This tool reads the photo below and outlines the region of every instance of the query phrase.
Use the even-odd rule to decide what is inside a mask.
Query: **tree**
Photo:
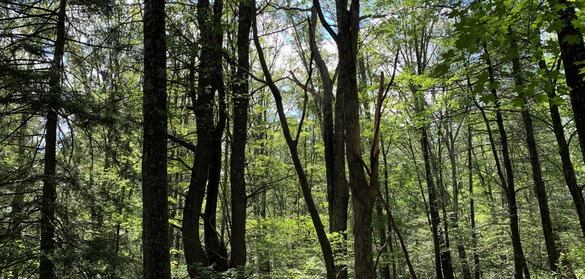
[[[144,72],[143,123],[144,127],[143,142],[142,176],[143,218],[143,278],[170,279],[170,258],[168,214],[167,157],[167,113],[166,70],[165,17],[165,0],[149,0],[144,3]]]
[[[577,132],[579,136],[579,140],[581,153],[585,162],[585,72],[582,71],[582,61],[585,61],[585,44],[583,38],[583,34],[575,24],[579,19],[577,15],[575,5],[572,1],[560,0],[557,1],[551,0],[548,2],[552,12],[556,13],[559,21],[559,26],[554,27],[557,34],[565,75],[567,85],[571,88],[570,97]]]
[[[249,89],[248,72],[250,68],[249,56],[250,46],[250,30],[253,18],[255,17],[255,0],[240,0],[238,8],[238,21],[237,44],[238,57],[235,81],[233,85],[234,103],[233,107],[234,113],[234,119],[232,137],[231,169],[230,167],[231,184],[232,226],[231,250],[230,263],[233,268],[237,268],[243,275],[243,268],[246,263],[246,211],[247,203],[245,173],[246,158],[245,160],[248,123],[248,113],[250,96]]]
[[[51,279],[55,278],[55,264],[52,258],[56,248],[55,235],[55,214],[57,194],[56,159],[58,115],[57,111],[62,92],[61,81],[62,71],[62,61],[64,53],[65,39],[66,5],[66,0],[61,0],[59,4],[55,44],[49,82],[49,93],[46,97],[48,103],[46,119],[44,172],[43,185],[41,201],[41,256],[39,270],[40,279]]]

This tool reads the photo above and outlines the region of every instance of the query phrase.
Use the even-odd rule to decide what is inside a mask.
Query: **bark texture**
[[[232,234],[230,241],[231,247],[230,265],[243,273],[243,269],[246,263],[246,244],[245,240],[246,230],[246,207],[247,203],[246,192],[245,169],[245,158],[247,134],[249,95],[248,71],[250,66],[249,60],[250,42],[250,31],[255,8],[255,0],[240,0],[238,10],[238,22],[237,45],[238,58],[235,82],[233,85],[234,102],[233,115],[232,149],[230,175],[231,175],[231,190]]]
[[[144,10],[144,54],[143,139],[142,175],[143,185],[142,189],[143,207],[143,279],[170,279],[170,250],[168,217],[169,213],[168,206],[167,159],[167,113],[166,72],[166,57],[164,0],[146,0]]]

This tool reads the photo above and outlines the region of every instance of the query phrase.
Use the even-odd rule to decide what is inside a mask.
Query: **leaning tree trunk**
[[[167,156],[167,128],[166,57],[164,0],[149,0],[145,2],[144,17],[144,74],[143,121],[144,125],[143,144],[142,175],[143,185],[142,189],[143,205],[143,279],[170,279],[171,275],[170,268],[170,252],[168,213]]]
[[[336,279],[334,259],[330,243],[319,215],[317,207],[312,197],[311,190],[307,177],[298,153],[298,139],[293,139],[284,109],[282,100],[282,96],[279,89],[276,85],[269,70],[260,42],[258,33],[257,22],[255,18],[252,26],[254,43],[258,52],[258,56],[266,82],[274,98],[276,104],[277,112],[283,132],[284,137],[290,152],[295,170],[297,174],[302,194],[308,209],[322,252],[326,270],[326,277],[329,279]]]

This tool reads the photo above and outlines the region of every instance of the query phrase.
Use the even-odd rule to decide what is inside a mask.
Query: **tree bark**
[[[230,266],[238,270],[240,278],[243,278],[246,261],[246,244],[245,240],[246,230],[246,204],[247,206],[245,172],[245,159],[247,135],[248,111],[250,97],[249,92],[248,71],[250,67],[249,59],[250,43],[250,31],[253,17],[255,16],[255,0],[240,0],[238,10],[237,52],[238,56],[237,67],[233,89],[234,112],[233,121],[231,164],[230,172],[231,180],[231,200],[232,222],[232,233],[230,241],[231,247]]]
[[[580,64],[585,60],[585,44],[583,38],[583,33],[579,30],[575,24],[579,20],[577,16],[575,5],[573,2],[566,0],[549,0],[549,5],[553,8],[562,24],[557,34],[565,75],[566,82],[570,89],[570,96],[573,112],[575,125],[577,130],[581,153],[585,162],[585,73],[580,72],[584,65]]]
[[[144,83],[143,88],[144,92],[143,103],[143,146],[142,175],[143,185],[142,189],[143,209],[143,279],[170,279],[170,252],[168,213],[167,156],[167,123],[166,60],[165,25],[165,0],[147,0],[144,7]]]
[[[315,31],[317,20],[317,12],[314,6],[311,15],[311,23],[309,32],[310,40],[310,48],[321,77],[323,88],[323,100],[322,104],[323,110],[323,132],[327,178],[327,196],[329,204],[329,219],[330,225],[329,232],[340,236],[340,241],[335,241],[334,252],[338,258],[344,257],[347,253],[346,245],[349,195],[349,188],[345,172],[345,141],[344,118],[344,106],[343,98],[339,96],[335,101],[335,105],[333,105],[333,81],[330,76],[328,68],[320,53],[316,42]],[[338,279],[348,278],[347,265],[343,263],[338,263],[335,268]],[[332,111],[335,110],[335,119]]]

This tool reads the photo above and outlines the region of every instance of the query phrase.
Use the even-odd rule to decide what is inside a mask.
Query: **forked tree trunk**
[[[326,169],[327,175],[327,197],[329,204],[329,232],[336,236],[336,240],[333,244],[333,251],[337,258],[344,259],[347,253],[346,245],[348,212],[349,190],[347,180],[345,173],[345,142],[344,119],[344,106],[343,98],[338,97],[334,103],[333,92],[333,80],[330,76],[329,70],[326,63],[320,53],[316,40],[316,36],[317,12],[314,6],[311,13],[309,31],[310,43],[310,48],[322,81],[323,90],[322,105],[323,116],[322,117],[323,125],[322,123],[325,154]],[[338,262],[335,267],[338,279],[344,279],[348,277],[347,265]]]

